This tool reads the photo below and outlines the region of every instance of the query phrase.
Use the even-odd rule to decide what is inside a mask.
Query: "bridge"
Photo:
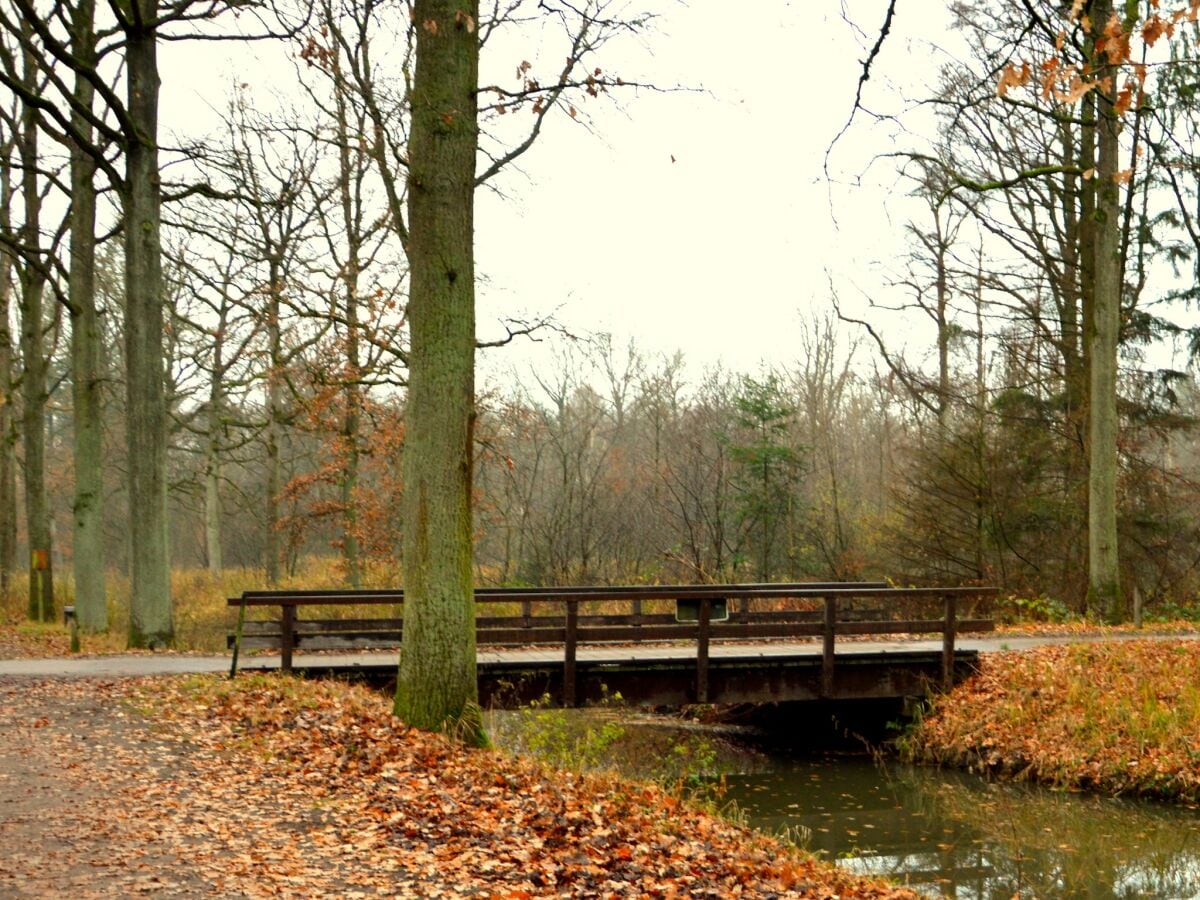
[[[781,584],[671,585],[610,587],[482,588],[475,591],[480,701],[485,707],[513,707],[544,698],[568,708],[618,693],[630,703],[674,707],[695,703],[731,704],[813,700],[890,699],[924,695],[931,686],[946,688],[974,668],[977,651],[955,648],[958,634],[993,630],[991,618],[974,617],[974,607],[997,591],[986,587],[895,588],[879,582],[804,582]],[[402,590],[335,591],[249,591],[227,602],[239,610],[238,630],[230,637],[235,672],[243,649],[279,649],[282,670],[360,677],[386,683],[395,676],[397,655],[355,652],[401,646],[403,615],[361,618],[363,610],[378,607],[403,610]],[[270,608],[279,609],[278,619],[245,618]],[[244,668],[259,668],[265,661],[251,657]],[[936,644],[918,638],[937,635]]]

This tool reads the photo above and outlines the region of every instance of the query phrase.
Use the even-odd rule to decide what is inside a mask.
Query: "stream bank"
[[[720,724],[630,715],[616,707],[577,711],[538,709],[502,714],[513,717],[492,727],[498,742],[525,752],[541,756],[550,747],[554,764],[615,769],[628,779],[650,778],[693,792],[737,821],[780,836],[855,873],[886,876],[926,894],[974,898],[1049,897],[1200,897],[1200,817],[1193,798],[1200,769],[1200,648],[1193,642],[1125,642],[987,655],[980,674],[939,699],[897,743],[910,760],[931,765],[911,765],[864,751],[895,735],[906,710],[880,707],[762,707],[731,711]]]

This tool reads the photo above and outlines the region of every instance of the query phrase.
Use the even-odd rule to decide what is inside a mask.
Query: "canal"
[[[1184,807],[1059,792],[1024,785],[996,784],[961,772],[907,766],[845,749],[854,742],[836,741],[840,751],[832,754],[812,741],[801,746],[759,729],[715,728],[612,710],[530,710],[490,714],[489,729],[498,746],[542,757],[553,765],[589,768],[613,768],[633,778],[651,778],[672,786],[694,789],[752,827],[774,833],[855,872],[885,876],[929,896],[967,898],[1200,898],[1200,812]]]
[[[726,773],[726,798],[736,804],[754,827],[791,836],[806,848],[856,872],[883,875],[928,895],[964,898],[1200,898],[1200,814],[1196,810],[1160,804],[1056,792],[1030,786],[997,784],[958,772],[875,762],[868,758],[773,757],[755,763],[754,773]]]

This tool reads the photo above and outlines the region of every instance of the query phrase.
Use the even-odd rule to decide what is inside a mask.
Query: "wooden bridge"
[[[973,667],[976,653],[954,648],[958,633],[992,631],[992,619],[975,617],[973,608],[996,592],[994,588],[969,587],[892,588],[881,582],[807,582],[780,584],[672,585],[612,587],[480,588],[475,593],[481,704],[500,708],[546,697],[570,707],[619,692],[629,702],[662,706],[830,699],[875,699],[924,695],[931,685],[945,687]],[[281,669],[387,679],[395,676],[396,654],[347,657],[344,652],[401,646],[403,617],[349,618],[335,614],[376,605],[402,611],[402,590],[334,591],[250,591],[227,602],[240,610],[238,631],[230,637],[236,670],[241,649],[279,648]],[[245,621],[246,612],[278,607],[278,619]],[[935,649],[914,640],[914,636],[941,636]],[[301,618],[302,609],[319,614]],[[881,648],[878,638],[893,639]]]

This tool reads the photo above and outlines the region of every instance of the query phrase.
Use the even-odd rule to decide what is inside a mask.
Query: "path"
[[[201,656],[158,654],[142,654],[73,658],[0,660],[0,677],[92,677],[103,678],[198,673],[228,673],[230,663],[229,656]],[[959,638],[956,649],[989,652],[1027,649],[1038,646],[1087,642],[1138,640],[1199,640],[1200,634],[1125,633],[1105,635],[996,636],[985,638]],[[659,659],[694,659],[695,646],[606,647],[579,647],[577,658],[581,661],[627,662],[647,658],[650,654]],[[765,658],[809,654],[820,656],[820,642],[736,643],[712,644],[710,658],[755,655]],[[296,654],[293,666],[347,667],[387,665],[397,659],[395,651],[346,653]],[[837,653],[895,653],[917,651],[941,652],[941,639],[897,641],[839,641]],[[562,648],[522,648],[505,650],[480,649],[477,654],[480,662],[562,662]],[[277,669],[280,663],[277,656],[244,656],[239,667],[247,669]]]
[[[308,784],[294,780],[263,786],[229,762],[238,758],[200,746],[176,730],[159,728],[128,706],[126,683],[104,680],[61,679],[46,681],[0,677],[0,897],[126,898],[140,895],[241,897],[388,896],[413,898],[459,896],[455,890],[388,867],[355,841],[361,818],[345,813],[337,799],[314,796]],[[376,888],[377,876],[386,876],[386,890]]]

